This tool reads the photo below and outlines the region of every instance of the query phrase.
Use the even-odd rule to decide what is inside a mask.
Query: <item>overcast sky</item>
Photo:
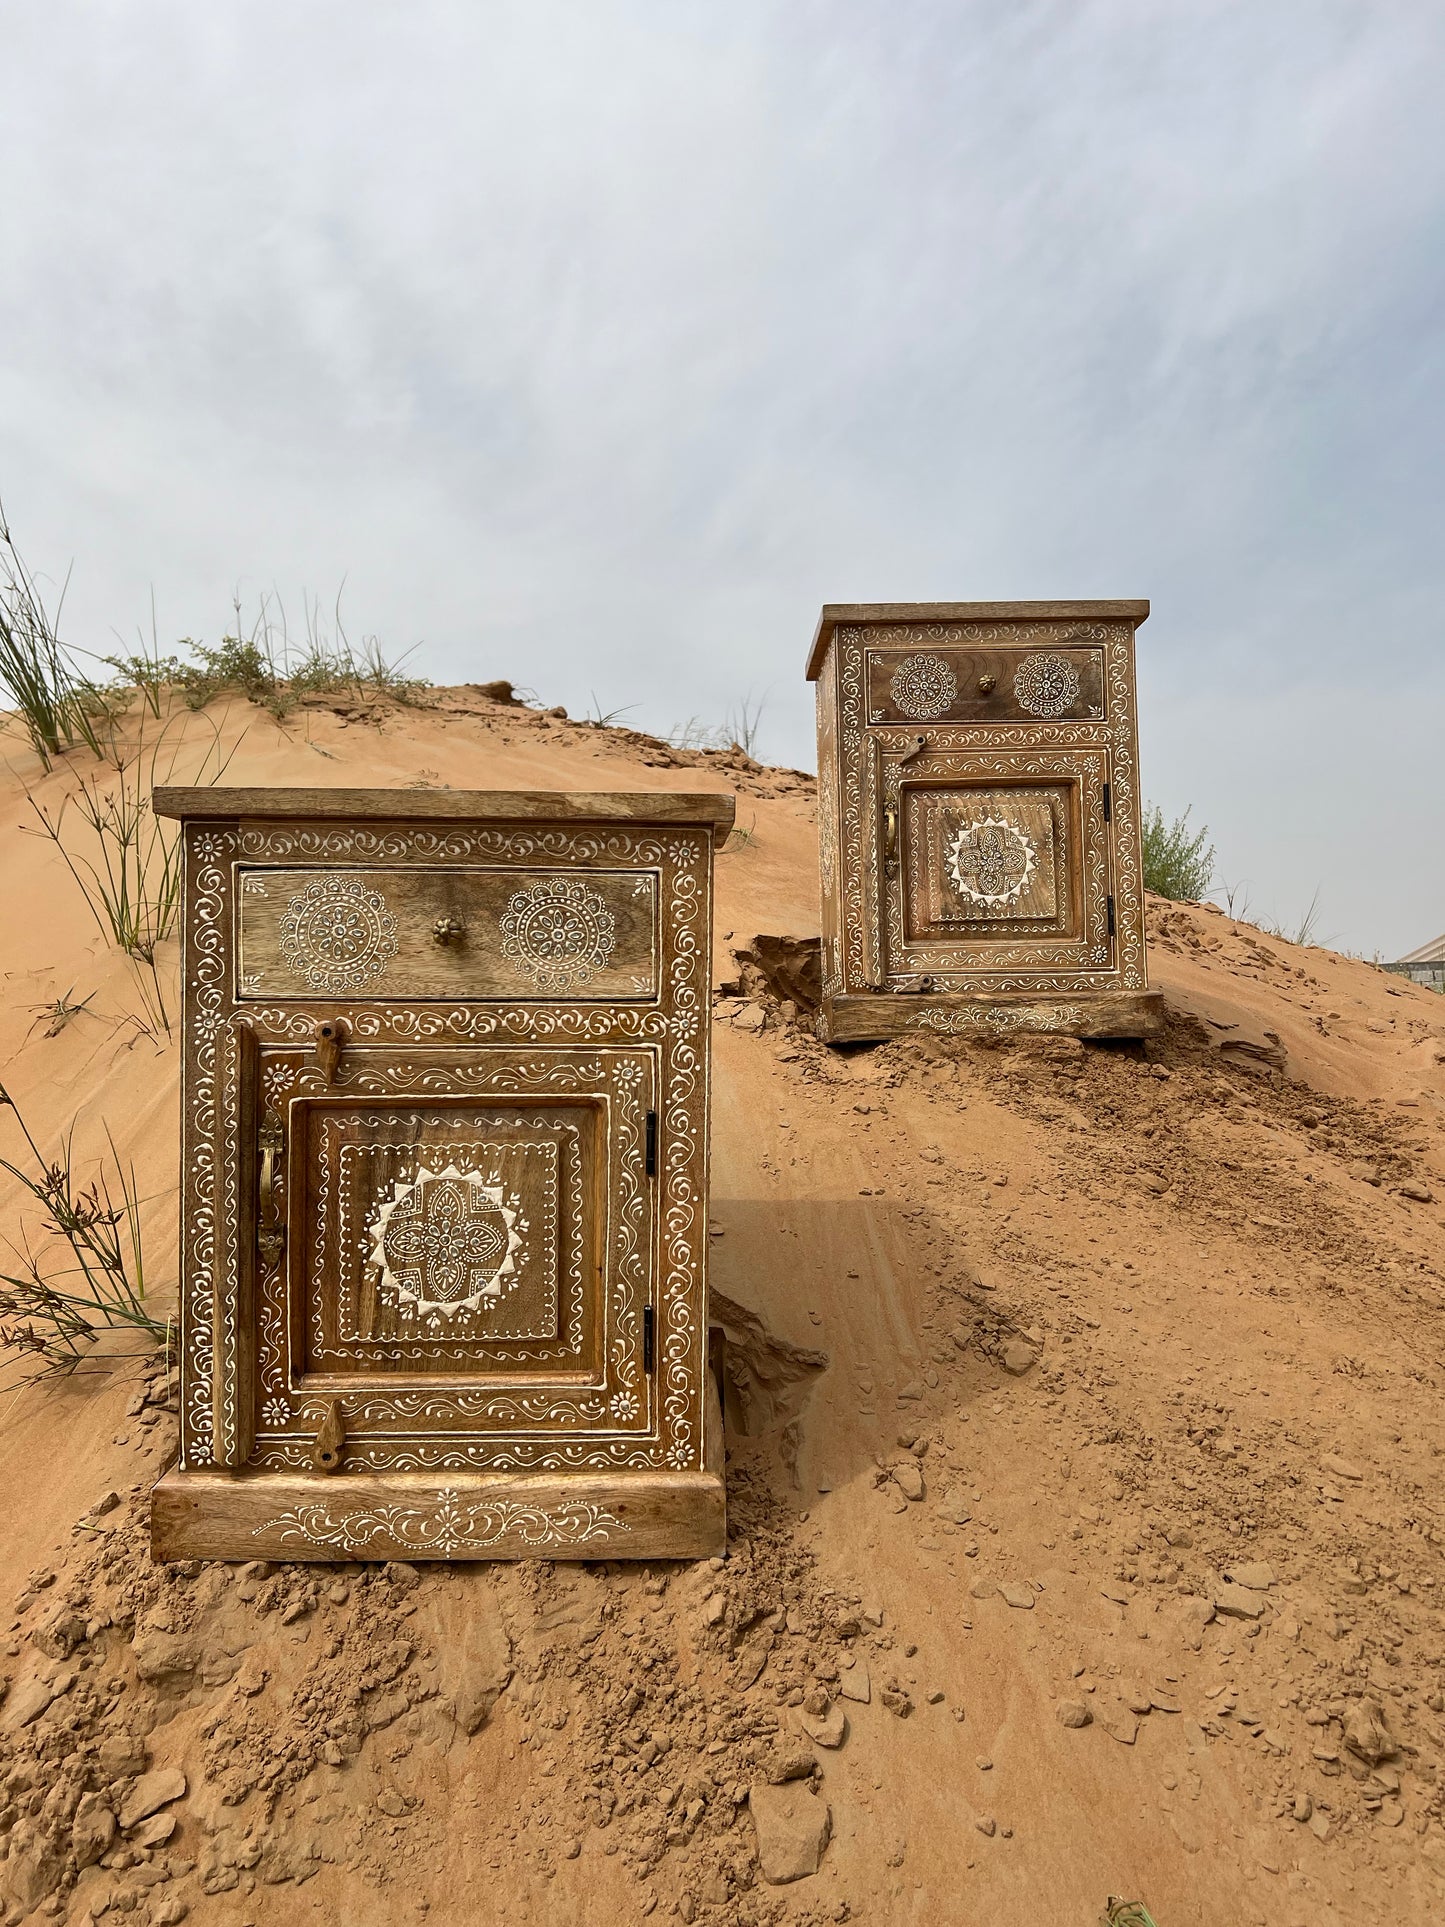
[[[163,637],[220,635],[234,594],[344,595],[353,633],[375,632],[439,681],[509,676],[575,711],[636,705],[627,720],[661,730],[765,696],[761,753],[812,767],[812,697],[801,663],[823,601],[1149,596],[1140,649],[1145,793],[1210,825],[1223,880],[1247,886],[1256,914],[1297,920],[1318,885],[1324,937],[1387,958],[1445,929],[1441,454],[1445,417],[1445,9],[1429,0],[836,0],[307,2],[303,0],[0,0],[0,488],[27,559],[71,580],[68,636],[102,650],[146,620],[153,586]]]

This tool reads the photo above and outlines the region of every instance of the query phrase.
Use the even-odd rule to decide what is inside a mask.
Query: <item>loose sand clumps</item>
[[[1196,906],[1151,906],[1151,966],[1171,1009],[1167,1037],[1146,1053],[1044,1038],[997,1046],[943,1038],[831,1053],[809,1034],[817,853],[809,779],[456,691],[421,711],[310,703],[283,729],[217,705],[236,780],[580,787],[733,783],[749,834],[719,860],[712,1264],[730,1355],[729,1557],[701,1567],[151,1567],[143,1498],[174,1437],[167,1383],[119,1367],[0,1407],[0,1678],[0,1888],[7,1919],[259,1922],[666,1920],[743,1923],[1096,1917],[1107,1893],[1140,1894],[1164,1927],[1436,1921],[1445,1909],[1445,1510],[1440,1499],[1445,1341],[1445,1001],[1319,949],[1301,950]],[[128,984],[39,842],[12,834],[0,1064],[32,1127],[91,1156],[108,1122],[151,1201],[155,1289],[165,1289],[174,1181],[176,1051],[119,1023]],[[28,1008],[69,991],[91,1009],[48,1037]],[[17,831],[24,798],[0,787],[0,826]]]

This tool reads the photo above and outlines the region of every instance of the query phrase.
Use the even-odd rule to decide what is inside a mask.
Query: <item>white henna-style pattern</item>
[[[502,954],[527,972],[540,992],[560,996],[583,987],[610,962],[616,942],[616,920],[599,893],[577,876],[558,876],[545,879],[511,896],[500,922]]]
[[[959,1034],[974,1032],[1007,1032],[1019,1030],[1054,1031],[1084,1022],[1084,1013],[1080,1005],[1033,1006],[1012,1010],[1002,1007],[979,1007],[954,1010],[924,1009],[912,1021],[909,1028]]]
[[[959,829],[948,851],[948,870],[961,893],[971,902],[990,907],[1016,902],[1029,886],[1036,868],[1036,854],[1033,843],[1019,827],[1002,816],[985,816]]]
[[[313,991],[327,993],[362,992],[383,973],[398,949],[398,925],[383,896],[363,876],[338,873],[315,878],[290,900],[280,923],[280,952],[283,963]]]
[[[1059,718],[1077,703],[1080,689],[1080,677],[1077,669],[1067,658],[1053,653],[1029,655],[1015,673],[1013,680],[1014,694],[1020,706],[1030,714],[1042,718]]]
[[[391,1198],[381,1203],[369,1228],[374,1240],[369,1260],[378,1270],[381,1286],[422,1313],[450,1319],[459,1311],[477,1309],[484,1299],[498,1299],[516,1276],[516,1254],[521,1248],[519,1199],[509,1203],[503,1186],[488,1184],[479,1174],[448,1164],[441,1172],[422,1167],[412,1181],[395,1181]]]
[[[503,1499],[463,1501],[454,1488],[441,1488],[432,1504],[386,1503],[347,1509],[324,1498],[292,1508],[254,1528],[254,1538],[276,1537],[283,1543],[333,1549],[349,1554],[449,1557],[468,1551],[483,1551],[507,1542],[543,1553],[550,1549],[572,1549],[629,1533],[632,1527],[601,1505],[579,1499],[551,1506]]]
[[[950,707],[957,695],[958,685],[955,672],[942,657],[921,654],[906,658],[894,672],[890,684],[890,691],[895,705],[904,715],[921,720],[930,720],[937,717]]]

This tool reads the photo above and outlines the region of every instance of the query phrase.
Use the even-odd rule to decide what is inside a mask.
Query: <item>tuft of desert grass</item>
[[[22,1381],[68,1374],[104,1353],[99,1344],[107,1332],[131,1331],[169,1349],[172,1324],[155,1316],[147,1305],[141,1203],[133,1165],[124,1166],[107,1129],[110,1163],[83,1186],[74,1173],[72,1139],[67,1135],[55,1160],[45,1158],[9,1094],[0,1087],[0,1107],[9,1108],[25,1144],[25,1163],[0,1155],[0,1167],[19,1182],[35,1210],[31,1223],[23,1227],[15,1272],[0,1271],[0,1346],[14,1352]],[[37,1231],[47,1249],[39,1255],[31,1239]]]

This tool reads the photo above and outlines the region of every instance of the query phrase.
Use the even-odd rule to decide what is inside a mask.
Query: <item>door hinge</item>
[[[655,1177],[657,1169],[657,1114],[653,1109],[646,1112],[645,1135],[645,1172],[648,1177]]]
[[[1116,933],[1116,924],[1115,901],[1112,893],[1107,896],[1107,934],[1112,938]]]
[[[654,1368],[654,1310],[650,1305],[643,1309],[643,1368],[646,1373],[651,1373]]]
[[[1102,787],[1103,820],[1108,824],[1112,818],[1112,787],[1110,782],[1106,781]]]

